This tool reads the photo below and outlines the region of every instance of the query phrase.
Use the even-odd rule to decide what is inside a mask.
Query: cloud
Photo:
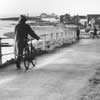
[[[26,13],[30,13],[34,15],[34,14],[39,13],[45,12],[48,13],[54,13],[61,14],[66,13],[75,14],[73,13],[77,14],[94,13],[99,13],[100,9],[99,3],[100,5],[100,0],[0,0],[0,15],[5,14],[15,14]]]

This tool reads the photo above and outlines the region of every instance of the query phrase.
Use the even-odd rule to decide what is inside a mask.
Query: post
[[[2,63],[2,51],[1,48],[2,50],[1,45],[1,37],[0,39],[0,66]]]

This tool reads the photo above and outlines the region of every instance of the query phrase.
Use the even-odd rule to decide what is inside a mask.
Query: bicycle
[[[23,57],[24,59],[23,60],[24,60],[24,65],[27,71],[29,69],[30,63],[33,65],[34,68],[36,64],[36,55],[37,55],[37,51],[34,46],[32,45],[32,39],[27,40],[29,41],[27,46],[24,48],[24,50],[23,50]],[[29,40],[30,40],[30,41]]]
[[[21,56],[22,57],[25,68],[27,71],[29,69],[30,63],[33,65],[34,68],[36,64],[36,62],[37,50],[35,48],[32,44],[32,39],[27,39],[27,41],[26,39],[27,43],[24,49],[23,50],[23,54],[19,56]],[[17,55],[18,54],[15,54],[15,60]]]
[[[94,31],[90,31],[90,38],[94,39],[95,38],[99,38],[99,37],[97,33],[94,33]]]

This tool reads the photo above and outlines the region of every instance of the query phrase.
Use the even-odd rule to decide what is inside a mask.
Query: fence
[[[59,32],[55,33],[47,34],[40,35],[40,40],[38,41],[32,41],[33,46],[37,49],[39,49],[43,51],[45,50],[46,51],[50,51],[55,49],[53,48],[59,47],[65,43],[74,42],[76,39],[76,32],[73,30],[67,29],[69,30],[65,30],[64,32]],[[2,57],[5,56],[13,54],[14,56],[14,52],[9,52],[4,54],[4,52],[2,55],[2,47],[9,47],[9,48],[13,46],[14,45],[9,45],[9,43],[2,43],[2,40],[8,39],[12,39],[10,38],[0,38],[0,66],[2,63]]]

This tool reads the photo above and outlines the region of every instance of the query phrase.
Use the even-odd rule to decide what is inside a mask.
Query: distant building
[[[74,24],[78,25],[79,21],[80,20],[79,15],[76,15],[72,17],[73,23]]]
[[[79,25],[86,26],[87,20],[87,16],[84,16],[76,15],[72,17],[73,21],[73,24]]]
[[[54,13],[53,13],[49,16],[55,17],[53,18],[58,18],[58,16]]]
[[[79,23],[80,23],[84,26],[86,26],[87,22],[87,16],[79,16]]]
[[[59,22],[59,17],[55,14],[53,13],[49,15],[45,13],[43,13],[39,16],[41,17],[41,21],[54,22]]]
[[[42,18],[46,18],[48,16],[47,13],[41,13],[40,17]]]
[[[64,14],[66,15],[61,15],[60,18],[60,22],[64,24],[71,24],[72,22],[72,17],[68,14]]]
[[[40,19],[43,21],[52,22],[59,22],[59,19],[49,17],[48,18],[44,18]]]

